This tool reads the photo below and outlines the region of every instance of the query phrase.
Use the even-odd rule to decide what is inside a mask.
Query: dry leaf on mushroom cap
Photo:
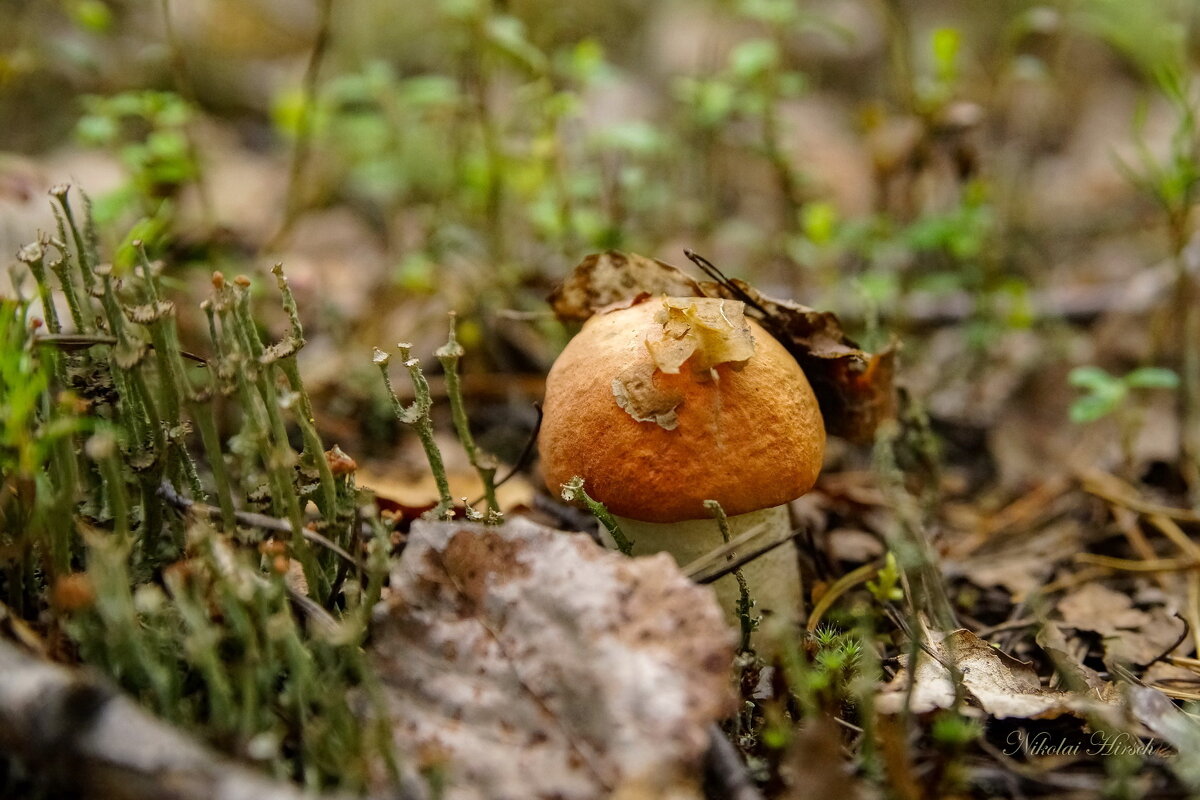
[[[645,297],[664,295],[677,297],[702,296],[739,300],[746,303],[746,312],[782,343],[802,367],[816,394],[828,432],[858,442],[870,442],[879,424],[894,414],[894,390],[895,349],[890,347],[875,355],[864,351],[844,333],[837,317],[790,301],[769,298],[739,279],[698,283],[673,265],[639,255],[611,251],[587,256],[548,298],[555,312],[562,321],[583,321],[605,309],[630,305]]]
[[[690,583],[666,554],[632,560],[601,548],[584,535],[568,535],[519,518],[500,526],[417,521],[391,580],[392,597],[378,608],[371,651],[383,684],[398,750],[410,765],[434,753],[446,774],[448,799],[503,797],[574,799],[606,796],[619,788],[651,785],[673,791],[697,773],[708,744],[708,726],[734,710],[728,675],[734,644],[711,589]]]

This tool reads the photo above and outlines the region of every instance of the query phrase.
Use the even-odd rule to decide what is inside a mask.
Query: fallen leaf
[[[1140,629],[1151,621],[1150,615],[1133,607],[1132,600],[1126,595],[1096,582],[1090,582],[1074,590],[1062,598],[1057,605],[1057,610],[1065,625],[1081,630],[1088,630],[1108,636],[1117,636],[1128,630]]]
[[[790,301],[770,298],[743,281],[731,279],[720,282],[697,283],[673,265],[637,255],[611,251],[587,256],[549,299],[559,319],[581,321],[608,308],[629,306],[648,296],[703,297],[738,300],[746,303],[746,311],[783,344],[803,368],[819,401],[827,432],[859,443],[872,442],[879,424],[895,415],[894,377],[896,352],[892,345],[876,355],[863,351],[845,334],[836,315],[812,309]]]
[[[1101,677],[1095,670],[1083,663],[1078,655],[1072,652],[1072,645],[1058,625],[1048,620],[1038,630],[1035,638],[1038,645],[1051,659],[1057,672],[1069,687],[1079,688],[1086,687],[1102,697],[1107,697],[1112,690],[1112,684]]]
[[[632,305],[641,295],[664,295],[674,297],[704,296],[696,282],[672,265],[636,254],[626,254],[615,250],[587,255],[565,281],[553,291],[549,298],[552,307],[558,317],[564,320],[584,321],[602,309],[623,305]]]
[[[711,589],[689,583],[666,553],[632,560],[601,548],[585,536],[564,534],[518,517],[502,526],[417,521],[391,580],[391,594],[376,612],[372,656],[384,684],[395,740],[402,758],[417,764],[434,752],[447,780],[446,798],[593,798],[652,786],[664,793],[690,784],[708,747],[708,726],[734,710],[729,674],[734,641]]]
[[[753,336],[744,316],[744,304],[738,301],[708,299],[684,299],[675,298],[662,300],[662,307],[655,316],[656,326],[652,328],[645,341],[655,365],[664,373],[677,375],[684,363],[691,359],[691,366],[697,372],[707,372],[720,363],[743,363],[752,357],[755,351]]]
[[[845,334],[836,314],[816,310],[791,301],[768,297],[740,279],[730,279],[727,284],[705,282],[700,286],[707,295],[744,300],[755,318],[783,344],[802,366],[817,396],[828,432],[859,443],[872,442],[879,424],[895,415],[894,375],[896,350],[892,345],[877,354],[867,353]]]
[[[918,653],[916,668],[911,671],[913,684],[910,709],[917,714],[954,706],[955,691],[949,666],[953,666],[960,674],[964,698],[995,718],[1053,718],[1067,713],[1081,715],[1099,710],[1111,702],[1093,691],[1088,694],[1051,690],[1044,687],[1032,666],[996,649],[970,631],[959,629],[946,633],[927,630],[923,642],[932,655],[923,649]],[[905,666],[884,686],[875,706],[882,713],[899,713],[903,708],[909,681],[910,670]]]
[[[1181,619],[1169,615],[1163,607],[1159,606],[1145,613],[1146,623],[1135,630],[1124,630],[1114,635],[1106,635],[1103,640],[1105,664],[1124,664],[1145,665],[1162,655],[1175,643],[1183,644],[1186,648],[1189,643],[1179,641],[1186,627]]]
[[[951,560],[944,566],[947,571],[965,576],[973,583],[982,587],[1001,586],[1008,590],[1017,602],[1034,592],[1047,582],[1058,564],[1069,559],[1083,547],[1083,528],[1076,520],[1064,520],[1037,530],[1036,535],[1006,536],[995,536],[983,547],[964,560],[957,562]]]
[[[612,382],[612,393],[619,407],[639,422],[651,422],[659,425],[666,430],[674,430],[678,425],[678,417],[675,410],[682,401],[682,395],[676,391],[661,388],[654,383],[653,378],[654,370],[651,364],[633,364],[623,369]]]

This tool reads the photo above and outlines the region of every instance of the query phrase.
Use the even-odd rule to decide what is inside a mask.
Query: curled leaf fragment
[[[704,298],[663,298],[661,310],[655,316],[656,324],[647,336],[646,345],[656,366],[664,373],[678,374],[682,365],[690,358],[692,367],[698,372],[706,372],[721,363],[747,361],[754,353],[754,341],[744,315],[744,304],[738,301]]]
[[[801,364],[816,394],[828,433],[861,443],[872,441],[880,424],[896,415],[894,383],[896,348],[891,345],[875,354],[864,351],[844,332],[836,315],[788,301],[768,297],[747,283],[715,273],[719,281],[699,283],[669,263],[636,255],[610,251],[587,256],[549,299],[558,317],[564,321],[584,321],[593,315],[658,296],[712,298],[743,302],[744,312],[759,321]],[[666,343],[655,345],[661,352],[654,358],[669,368],[678,361],[681,353]]]
[[[639,422],[652,422],[667,430],[674,430],[678,424],[676,410],[682,400],[682,395],[676,392],[665,390],[656,385],[653,379],[655,370],[653,365],[648,363],[637,363],[625,368],[612,382],[612,391],[619,407]]]

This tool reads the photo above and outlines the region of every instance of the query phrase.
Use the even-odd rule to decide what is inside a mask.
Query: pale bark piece
[[[19,755],[34,769],[51,778],[57,788],[74,796],[112,800],[148,800],[168,797],[178,800],[317,800],[333,795],[317,795],[259,773],[218,754],[139,708],[135,703],[87,671],[74,670],[30,656],[5,641],[0,643],[0,752]]]
[[[447,780],[447,800],[483,798],[591,798],[651,787],[656,796],[691,796],[709,741],[709,726],[735,709],[729,676],[734,640],[711,589],[690,583],[667,554],[631,559],[603,549],[584,536],[562,533],[519,518],[497,527],[453,522],[417,521],[391,580],[391,595],[377,609],[371,654],[383,681],[396,742],[405,764],[422,769],[438,767]]]

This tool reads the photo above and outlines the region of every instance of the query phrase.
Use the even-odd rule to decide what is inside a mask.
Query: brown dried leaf
[[[692,367],[698,372],[706,372],[718,364],[745,362],[753,356],[755,349],[753,337],[744,316],[744,304],[739,301],[706,298],[698,299],[663,298],[661,310],[654,315],[657,324],[646,338],[646,345],[655,364],[664,373],[677,375],[684,363],[691,359]]]
[[[1112,690],[1112,684],[1102,678],[1095,670],[1083,663],[1081,659],[1064,633],[1054,622],[1048,621],[1041,625],[1035,637],[1038,645],[1051,658],[1057,672],[1068,686],[1087,687],[1103,695]]]
[[[636,254],[628,254],[617,251],[606,252],[588,255],[564,282],[551,293],[549,300],[557,316],[563,320],[584,321],[597,312],[607,308],[632,305],[639,298],[646,295],[663,295],[677,297],[703,296],[697,283],[674,266]]]
[[[1031,665],[1014,658],[993,647],[970,631],[960,629],[947,633],[927,630],[924,642],[933,655],[920,650],[913,676],[914,684],[911,697],[911,710],[920,713],[954,706],[955,690],[948,664],[954,666],[961,675],[961,683],[965,697],[996,718],[1051,718],[1070,713],[1080,715],[1099,710],[1111,702],[1111,697],[1100,697],[1096,690],[1087,695],[1048,689],[1043,686]],[[876,702],[877,708],[883,713],[897,713],[902,710],[909,681],[909,669],[903,668],[884,687]]]
[[[1141,629],[1151,621],[1150,615],[1133,607],[1133,602],[1128,596],[1095,582],[1090,582],[1070,592],[1057,603],[1057,610],[1065,625],[1081,630],[1087,630],[1109,636],[1121,635],[1124,631]]]
[[[702,290],[710,296],[743,300],[767,330],[783,344],[803,368],[817,396],[828,432],[858,443],[871,442],[880,423],[895,416],[894,378],[896,349],[893,344],[876,354],[867,353],[845,334],[836,315],[830,312],[822,312],[791,301],[770,298],[741,280],[731,279],[727,284],[701,283]]]
[[[1170,649],[1172,644],[1179,643],[1186,627],[1180,618],[1169,615],[1163,607],[1156,607],[1146,613],[1147,623],[1135,630],[1127,630],[1103,638],[1105,664],[1128,664],[1141,665],[1148,664]]]
[[[637,255],[612,251],[587,256],[549,299],[559,319],[581,321],[608,308],[628,306],[647,296],[708,297],[745,301],[748,311],[791,352],[803,368],[817,396],[828,432],[859,443],[871,442],[880,423],[894,416],[895,349],[892,345],[876,355],[865,352],[845,334],[836,315],[765,296],[745,282],[736,279],[723,283],[697,283],[675,266]]]
[[[708,746],[707,726],[734,710],[728,675],[734,640],[711,591],[688,582],[668,555],[629,559],[600,548],[585,536],[565,534],[520,518],[501,526],[417,521],[391,581],[392,596],[377,611],[372,653],[385,686],[396,743],[407,763],[420,764],[435,752],[447,775],[446,797],[592,798],[635,787],[654,786],[663,791],[690,783]]]
[[[612,391],[617,404],[634,419],[640,422],[652,422],[659,425],[666,430],[674,430],[678,424],[678,418],[675,410],[682,401],[682,395],[676,391],[661,389],[653,381],[653,367],[648,364],[635,364],[624,368],[612,382]]]

